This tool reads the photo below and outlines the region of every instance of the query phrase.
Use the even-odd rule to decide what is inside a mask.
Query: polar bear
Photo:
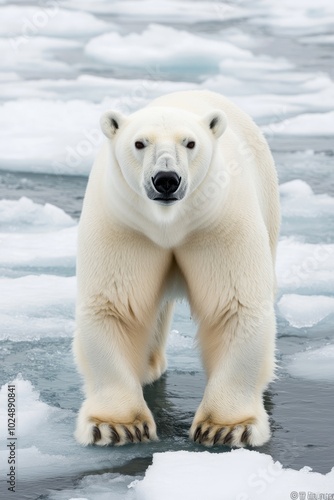
[[[127,117],[116,111],[106,112],[101,119],[102,131],[108,139],[102,148],[91,171],[79,224],[77,269],[78,291],[74,351],[77,364],[85,382],[86,398],[79,412],[75,436],[80,444],[116,445],[157,439],[156,423],[143,397],[142,386],[157,380],[166,369],[165,345],[172,318],[174,298],[185,295],[199,326],[198,341],[208,381],[190,430],[190,438],[203,445],[260,446],[270,438],[268,417],[263,404],[263,392],[275,374],[275,318],[274,309],[275,279],[274,266],[280,219],[277,175],[269,148],[260,131],[248,116],[226,98],[215,93],[195,90],[174,93],[158,98],[145,108]]]

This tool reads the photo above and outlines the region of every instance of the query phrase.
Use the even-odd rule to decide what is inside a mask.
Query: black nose
[[[179,186],[182,178],[178,176],[176,172],[167,172],[159,171],[153,178],[152,176],[152,181],[155,188],[159,193],[167,195],[172,194],[176,192]]]

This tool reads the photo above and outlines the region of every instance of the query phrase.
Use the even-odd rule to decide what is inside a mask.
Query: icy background
[[[95,500],[126,498],[158,499],[168,498],[231,499],[289,498],[290,490],[334,493],[334,476],[328,474],[334,464],[333,386],[334,378],[334,171],[334,3],[330,0],[242,0],[231,2],[172,0],[50,0],[45,2],[0,0],[0,109],[0,324],[0,442],[1,498],[67,500],[73,498]],[[71,346],[74,324],[76,231],[86,182],[93,159],[103,139],[97,122],[102,111],[112,107],[129,114],[157,96],[173,90],[203,88],[224,93],[249,113],[262,128],[272,148],[279,174],[283,218],[277,265],[279,291],[277,299],[279,379],[266,394],[266,407],[271,416],[273,439],[258,451],[215,449],[210,454],[187,440],[187,432],[204,388],[204,376],[194,343],[195,329],[186,303],[178,304],[168,346],[169,368],[168,375],[144,392],[157,421],[160,442],[144,446],[133,445],[122,448],[80,448],[73,439],[75,419],[82,397],[80,380],[73,363]],[[7,494],[3,472],[7,470],[7,383],[16,383],[18,403],[17,435],[18,441],[17,493]],[[297,470],[307,466],[324,475],[280,469],[280,465]],[[142,482],[133,483],[134,478],[142,479],[154,453],[158,453]],[[265,470],[267,479],[258,478],[259,470]]]

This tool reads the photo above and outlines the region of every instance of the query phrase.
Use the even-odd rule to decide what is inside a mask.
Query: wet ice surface
[[[7,470],[6,428],[7,416],[6,383],[16,383],[18,402],[18,469],[17,492],[9,498],[68,500],[73,497],[92,500],[127,498],[158,498],[153,483],[160,493],[176,499],[185,483],[192,498],[203,498],[201,478],[212,477],[205,498],[222,499],[242,494],[251,499],[262,499],[259,483],[248,483],[261,467],[270,475],[264,483],[263,498],[288,498],[291,490],[334,492],[334,478],[325,475],[333,465],[334,268],[333,81],[333,4],[328,0],[318,0],[316,8],[311,0],[238,3],[139,0],[119,2],[63,0],[59,6],[50,3],[46,9],[32,2],[0,2],[0,48],[3,55],[0,76],[0,324],[0,471]],[[146,446],[130,445],[120,448],[80,448],[72,438],[76,414],[82,400],[81,382],[74,365],[70,346],[74,328],[76,233],[87,176],[93,159],[103,140],[98,125],[99,114],[110,106],[129,114],[153,98],[171,91],[203,87],[226,94],[250,114],[263,129],[272,148],[279,175],[282,206],[282,227],[277,263],[278,379],[265,394],[265,405],[270,414],[273,437],[262,449],[229,453],[227,448],[213,448],[210,454],[188,441],[188,430],[204,389],[205,379],[195,341],[196,326],[186,303],[178,303],[168,343],[169,372],[158,382],[145,390],[145,397],[156,418],[160,441]],[[178,455],[159,454],[143,482],[128,488],[135,478],[142,480],[154,454],[167,451],[198,452],[180,457],[189,470],[176,468]],[[306,465],[324,475],[306,477],[306,472],[292,473],[273,468],[271,456],[286,468],[299,470]],[[163,492],[163,469],[170,489]],[[1,475],[1,486],[7,495],[6,486]],[[213,475],[216,467],[225,474]],[[240,476],[240,463],[245,474]]]

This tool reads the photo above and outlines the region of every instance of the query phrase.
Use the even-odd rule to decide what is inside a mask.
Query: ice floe
[[[4,266],[20,266],[44,268],[61,265],[63,268],[74,267],[75,263],[77,227],[73,227],[65,228],[58,231],[54,231],[39,233],[0,233],[0,268]]]
[[[314,491],[331,492],[334,481],[334,470],[324,475],[312,472],[309,468],[305,467],[299,471],[283,468],[279,461],[275,462],[271,456],[254,451],[239,449],[228,453],[212,454],[208,452],[190,452],[184,451],[160,453],[154,454],[153,463],[148,469],[143,480],[132,483],[130,487],[134,488],[137,500],[168,500],[172,498],[176,500],[228,500],[232,499],[245,500],[281,500],[285,498],[294,498],[299,499],[299,491]]]
[[[306,113],[283,121],[279,123],[279,126],[276,125],[275,133],[278,135],[291,136],[311,136],[334,137],[334,111],[330,111],[326,113]],[[263,127],[264,134],[271,131],[271,126]]]
[[[172,74],[181,70],[197,73],[201,75],[218,70],[220,62],[223,58],[234,59],[244,59],[251,58],[251,52],[239,48],[227,42],[201,37],[183,30],[178,30],[168,26],[151,24],[141,33],[133,33],[123,36],[117,33],[104,34],[89,41],[85,48],[86,54],[102,63],[109,64],[120,67],[144,68],[157,65],[168,74]],[[133,57],[128,58],[131,53]],[[170,41],[167,45],[166,40]]]
[[[196,1],[196,4],[188,1],[162,0],[158,1],[152,0],[141,0],[140,2],[131,0],[109,2],[105,0],[99,0],[95,1],[87,0],[66,0],[65,4],[68,8],[75,9],[84,9],[96,13],[113,15],[116,19],[129,20],[138,20],[145,22],[180,23],[184,23],[189,24],[197,22],[216,21],[226,21],[241,18],[247,18],[249,14],[249,10],[241,6],[236,6],[229,3],[207,1],[209,2]]]
[[[286,369],[292,376],[305,378],[310,380],[327,381],[334,382],[334,344],[326,345],[319,348],[310,348],[303,352],[298,353],[293,356],[286,357]]]
[[[280,313],[289,323],[292,327],[299,328],[312,327],[330,315],[334,315],[334,297],[315,295],[286,294],[281,297],[278,303],[278,308]]]
[[[76,286],[76,277],[65,277],[49,275],[29,275],[17,278],[0,278],[0,294],[2,298],[0,306],[0,317],[1,325],[0,340],[9,339],[13,341],[30,341],[48,337],[72,337],[74,330],[74,317]]]
[[[94,36],[112,28],[113,26],[97,18],[89,13],[81,11],[72,11],[61,8],[59,3],[55,1],[54,3],[48,1],[44,7],[41,2],[40,6],[11,5],[0,7],[0,13],[2,21],[0,29],[0,36],[9,38],[20,37],[30,42],[31,37],[40,36],[62,37],[73,38],[87,36]],[[18,48],[20,47],[20,43],[17,39]]]
[[[57,58],[56,53],[64,53],[70,50],[76,50],[83,45],[77,40],[71,40],[41,36],[35,37],[26,37],[18,36],[20,37],[0,38],[0,51],[2,55],[2,69],[7,72],[16,71],[19,75],[30,76],[42,73],[44,75],[57,73],[58,76],[75,74],[73,67],[62,59],[61,57]]]
[[[280,190],[282,205],[282,215],[288,217],[294,216],[315,218],[324,215],[332,216],[334,213],[334,198],[326,194],[314,194],[312,188],[306,182],[299,179],[294,180],[280,185]]]
[[[43,205],[34,202],[30,199],[26,197],[22,197],[18,200],[12,200],[4,199],[0,200],[0,231],[27,231],[45,230],[50,231],[51,228],[71,227],[77,223],[72,218],[61,209],[51,204],[47,203]]]
[[[315,244],[302,242],[293,237],[287,237],[280,240],[278,247],[278,251],[276,269],[279,287],[283,290],[295,291],[314,294],[315,290],[317,294],[334,292],[334,244]]]

